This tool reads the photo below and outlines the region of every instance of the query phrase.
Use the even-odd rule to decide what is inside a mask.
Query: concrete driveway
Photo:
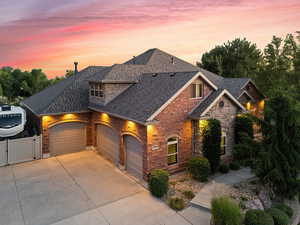
[[[0,168],[0,225],[98,225],[148,225],[171,224],[186,225],[191,224],[182,216],[170,209],[162,202],[154,198],[141,186],[133,180],[121,172],[93,151],[86,151],[47,159]]]

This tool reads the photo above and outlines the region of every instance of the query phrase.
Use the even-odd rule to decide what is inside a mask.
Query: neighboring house
[[[53,156],[89,149],[96,149],[105,157],[138,178],[146,177],[153,168],[162,168],[174,172],[182,170],[190,157],[195,154],[201,154],[201,125],[207,118],[215,118],[221,121],[223,141],[222,142],[223,158],[229,157],[234,143],[234,121],[237,114],[249,110],[254,112],[262,108],[264,97],[249,78],[224,78],[181,60],[158,49],[152,49],[122,64],[117,64],[107,67],[91,66],[23,101],[22,104],[34,113],[41,119],[43,139],[43,153]]]

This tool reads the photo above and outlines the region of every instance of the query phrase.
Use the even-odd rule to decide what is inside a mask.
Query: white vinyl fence
[[[8,139],[0,142],[0,166],[1,166],[18,163],[28,161],[30,161],[41,158],[41,136],[32,136],[34,137],[30,137],[15,139],[11,139],[13,140]]]

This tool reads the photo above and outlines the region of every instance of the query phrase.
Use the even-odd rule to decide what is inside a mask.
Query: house
[[[221,121],[222,129],[222,143],[223,159],[230,157],[234,141],[234,121],[237,114],[249,110],[255,113],[263,108],[263,96],[252,81],[248,78],[224,78],[188,63],[176,57],[157,49],[150,49],[144,53],[122,64],[116,64],[108,67],[98,66],[91,66],[23,101],[22,104],[40,118],[43,137],[43,154],[53,156],[80,151],[86,149],[95,149],[117,166],[126,169],[129,173],[138,178],[146,178],[150,171],[155,168],[161,168],[174,172],[182,170],[190,157],[195,154],[201,154],[201,125],[207,118],[215,118]]]

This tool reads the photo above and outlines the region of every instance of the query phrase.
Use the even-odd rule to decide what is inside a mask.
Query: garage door
[[[116,164],[118,164],[119,160],[119,143],[120,143],[118,134],[111,128],[107,126],[103,125],[98,125],[97,128],[97,148],[100,153],[106,158]]]
[[[86,125],[83,123],[75,122],[71,122],[69,123],[65,123],[58,125],[55,126],[49,129],[49,144],[50,152],[51,156],[55,156],[65,154],[77,152],[85,150],[86,146]]]
[[[142,179],[143,175],[143,156],[142,158],[143,150],[142,145],[136,138],[132,136],[127,135],[123,137],[125,138],[124,139],[126,151],[126,168],[128,172],[139,179]]]

